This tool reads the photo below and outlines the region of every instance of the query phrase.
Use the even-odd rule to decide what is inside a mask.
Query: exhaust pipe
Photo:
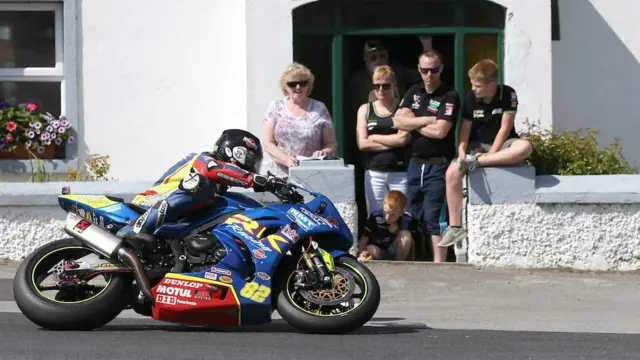
[[[134,277],[136,281],[139,285],[143,294],[153,303],[153,297],[150,284],[140,259],[129,249],[124,246],[124,240],[114,235],[98,226],[93,224],[75,213],[69,212],[67,216],[64,231],[71,236],[80,240],[89,247],[112,260],[122,261],[132,268]]]

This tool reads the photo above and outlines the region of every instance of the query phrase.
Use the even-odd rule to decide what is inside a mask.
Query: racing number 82
[[[240,295],[244,297],[252,300],[259,303],[263,303],[265,299],[269,296],[271,292],[270,288],[264,285],[260,285],[255,282],[250,282],[245,284],[245,286],[240,290]]]

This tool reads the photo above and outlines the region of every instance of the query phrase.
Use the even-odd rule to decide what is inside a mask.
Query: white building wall
[[[504,81],[517,91],[519,99],[519,109],[516,118],[516,130],[523,130],[522,124],[527,120],[546,128],[552,125],[552,114],[551,33],[551,12],[549,1],[533,0],[498,0],[494,2],[506,7]]]
[[[637,140],[639,124],[635,107],[640,97],[640,33],[638,29],[638,20],[640,16],[640,2],[621,0],[582,0],[580,1],[559,1],[560,41],[553,41],[553,113],[554,125],[561,129],[595,128],[600,131],[599,143],[604,146],[619,138],[626,156],[640,165],[640,144]]]
[[[80,149],[80,154],[97,153],[110,155],[112,166],[110,175],[122,180],[144,180],[155,179],[180,158],[191,152],[212,149],[214,141],[223,129],[230,127],[247,128],[247,67],[245,2],[238,0],[135,0],[97,0],[81,2],[78,20],[80,54],[78,61],[81,125],[85,142]]]

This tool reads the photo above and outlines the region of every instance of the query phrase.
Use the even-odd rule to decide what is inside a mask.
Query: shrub
[[[520,131],[521,138],[526,139],[532,142],[534,150],[529,160],[536,169],[536,175],[592,175],[615,174],[635,174],[638,170],[638,166],[631,166],[622,152],[619,140],[617,139],[602,150],[596,139],[598,132],[592,128],[562,131],[552,130],[541,130],[526,120],[527,131]]]
[[[69,182],[70,181],[103,181],[116,180],[107,176],[110,169],[109,159],[108,155],[91,154],[88,158],[85,165],[82,165],[78,171],[69,168],[67,172]]]

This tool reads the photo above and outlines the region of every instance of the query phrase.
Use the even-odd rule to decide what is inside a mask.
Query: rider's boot
[[[125,226],[117,232],[116,236],[121,238],[125,240],[128,240],[134,243],[140,243],[144,244],[148,246],[152,246],[155,242],[155,237],[153,234],[149,234],[141,231],[139,232],[134,232],[132,226]]]

